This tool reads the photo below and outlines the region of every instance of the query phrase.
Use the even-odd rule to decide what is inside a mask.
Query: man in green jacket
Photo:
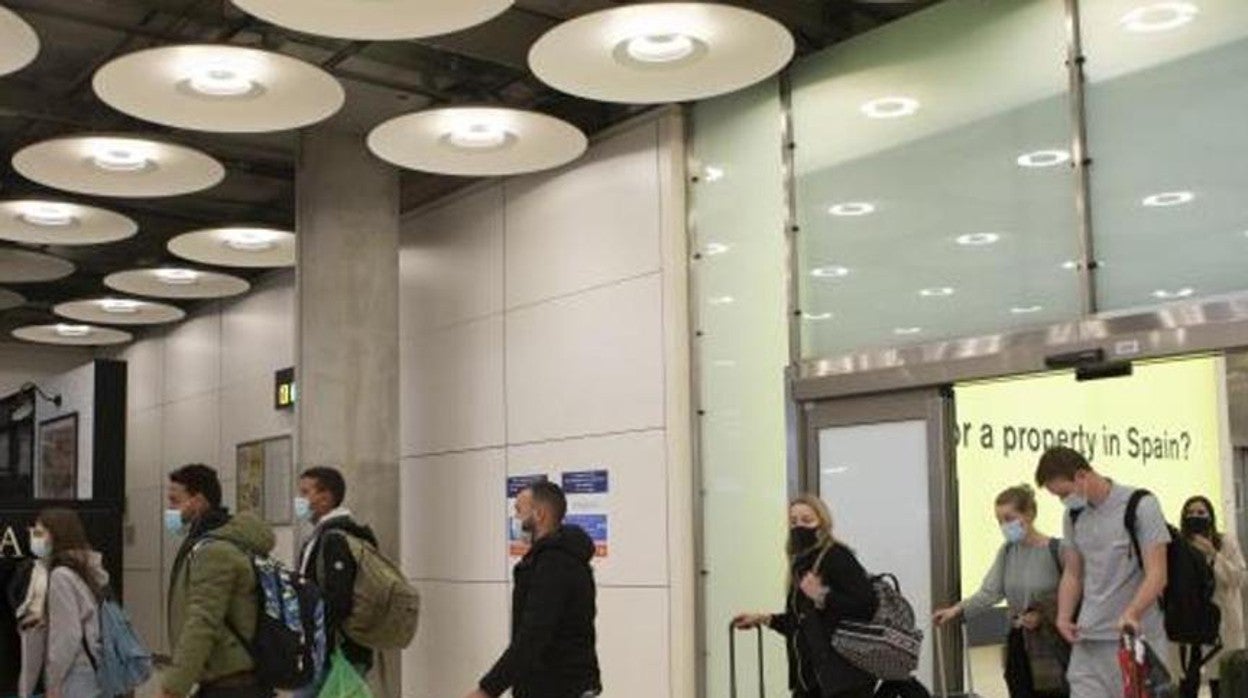
[[[274,537],[268,526],[251,514],[232,516],[221,505],[221,487],[215,469],[194,463],[173,471],[169,476],[165,525],[173,535],[187,535],[176,556],[170,579],[167,620],[172,652],[171,663],[161,676],[162,698],[184,698],[198,685],[198,698],[269,698],[273,693],[257,684],[252,657],[241,637],[249,642],[255,631],[257,615],[256,578],[245,550],[266,556],[274,546]]]

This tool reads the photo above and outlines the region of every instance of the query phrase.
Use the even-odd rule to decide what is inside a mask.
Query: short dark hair
[[[567,511],[567,500],[564,492],[560,486],[547,480],[532,483],[527,489],[530,491],[533,501],[549,508],[558,523],[563,521]]]
[[[306,478],[316,482],[318,488],[329,491],[334,500],[334,507],[340,506],[345,499],[346,489],[345,480],[340,471],[330,467],[319,466],[306,469],[300,476],[301,479]]]
[[[1061,479],[1074,480],[1077,473],[1092,470],[1088,461],[1079,451],[1063,446],[1049,448],[1041,457],[1036,472],[1036,482],[1038,486],[1045,487],[1051,482]]]
[[[220,481],[216,470],[204,464],[195,463],[182,466],[171,472],[168,477],[170,482],[180,484],[193,496],[198,494],[204,497],[212,508],[220,508],[222,499],[222,491]]]

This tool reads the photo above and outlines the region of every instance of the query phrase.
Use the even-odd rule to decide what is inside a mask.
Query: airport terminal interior
[[[217,469],[228,509],[257,515],[276,535],[275,557],[293,566],[312,529],[294,510],[300,472],[319,465],[342,471],[348,506],[421,594],[420,628],[406,649],[385,652],[369,679],[378,698],[461,698],[510,643],[513,569],[527,548],[512,519],[518,491],[541,477],[564,487],[569,518],[592,538],[603,698],[790,697],[785,638],[732,631],[738,613],[783,611],[789,579],[789,501],[810,492],[829,506],[836,535],[872,574],[894,574],[925,636],[913,675],[935,695],[1011,698],[1002,671],[1011,618],[1005,606],[942,626],[932,615],[976,592],[1005,542],[995,512],[997,493],[1034,480],[1039,457],[1055,445],[1076,449],[1112,481],[1149,489],[1176,527],[1191,496],[1206,497],[1227,540],[1248,535],[1248,8],[1244,0],[734,0],[723,2],[560,0],[0,0],[0,588],[32,557],[28,527],[50,505],[78,512],[138,635],[159,661],[171,652],[169,580],[182,539],[165,529],[167,474],[191,462]],[[0,602],[0,696],[17,695],[18,626],[8,596]],[[1064,502],[1037,486],[1036,531],[1062,536]],[[159,672],[136,696],[160,696]]]

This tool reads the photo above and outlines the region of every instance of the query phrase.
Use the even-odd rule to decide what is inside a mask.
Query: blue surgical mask
[[[294,514],[297,520],[302,521],[311,521],[313,514],[311,509],[309,500],[304,497],[300,496],[294,498]]]
[[[45,559],[51,556],[52,548],[50,541],[46,536],[36,537],[32,536],[30,540],[30,547],[32,555],[40,559]]]
[[[1002,532],[1007,542],[1011,544],[1017,544],[1022,542],[1026,537],[1026,529],[1021,520],[1006,521],[1001,526]]]
[[[180,536],[185,532],[186,526],[180,509],[166,509],[164,513],[164,523],[166,531],[175,536]]]

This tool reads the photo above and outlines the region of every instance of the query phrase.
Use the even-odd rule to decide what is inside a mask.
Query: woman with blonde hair
[[[758,613],[739,614],[733,621],[737,628],[768,627],[785,636],[788,657],[789,687],[794,698],[869,698],[874,692],[876,679],[851,665],[832,650],[828,638],[842,620],[868,621],[873,617],[878,603],[870,578],[851,550],[834,537],[831,515],[823,501],[816,496],[805,493],[789,504],[789,533],[786,549],[789,565],[789,581],[785,612],[776,614]]]

